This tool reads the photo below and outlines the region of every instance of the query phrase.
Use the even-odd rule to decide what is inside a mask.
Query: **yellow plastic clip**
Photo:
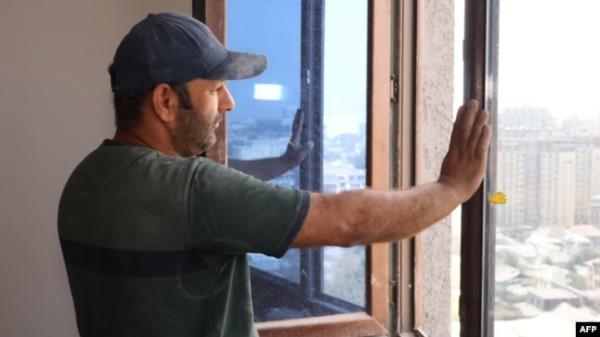
[[[506,204],[507,200],[507,199],[506,195],[502,192],[497,192],[489,196],[488,197],[488,201],[493,204],[498,205],[502,205]]]

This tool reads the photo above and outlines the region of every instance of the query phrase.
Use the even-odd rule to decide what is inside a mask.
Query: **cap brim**
[[[225,60],[214,69],[207,77],[208,79],[231,80],[242,79],[254,77],[262,73],[267,68],[267,58],[262,55],[237,52],[228,50],[228,54]]]

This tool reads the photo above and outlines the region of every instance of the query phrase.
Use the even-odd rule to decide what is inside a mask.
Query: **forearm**
[[[270,180],[284,173],[293,167],[293,164],[288,164],[279,157],[273,157],[269,158],[265,158],[253,160],[247,160],[229,159],[229,166],[237,170],[238,170],[262,180]]]
[[[438,182],[417,186],[408,190],[400,191],[373,191],[369,190],[343,193],[335,197],[340,206],[348,211],[347,221],[353,244],[364,244],[388,241],[396,241],[410,237],[441,220],[460,204],[462,200],[449,185]]]
[[[302,229],[293,244],[296,247],[332,245],[339,246],[348,246],[388,241],[397,241],[412,236],[437,222],[446,216],[464,200],[451,185],[438,182],[416,186],[408,190],[398,191],[357,190],[344,192],[336,194],[311,193],[311,207]]]

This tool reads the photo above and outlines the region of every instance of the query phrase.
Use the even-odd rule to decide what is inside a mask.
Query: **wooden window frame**
[[[368,0],[369,12],[368,83],[367,148],[367,185],[375,189],[408,188],[414,185],[416,180],[415,166],[418,137],[417,131],[421,107],[418,95],[421,84],[419,35],[422,30],[422,0]],[[414,277],[415,239],[409,239],[394,243],[373,244],[366,247],[367,289],[366,312],[256,323],[261,336],[332,336],[427,336],[416,326],[415,311],[415,281]],[[193,16],[207,24],[221,42],[226,43],[226,0],[192,0]],[[227,165],[227,133],[225,120],[217,131],[217,144],[205,155],[218,162]]]

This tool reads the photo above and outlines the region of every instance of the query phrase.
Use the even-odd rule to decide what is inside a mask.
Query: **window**
[[[600,73],[598,62],[600,49],[590,41],[600,26],[591,16],[600,9],[596,1],[578,0],[566,4],[555,1],[498,1],[476,2],[467,0],[467,65],[468,96],[483,98],[493,116],[494,138],[491,149],[491,159],[484,189],[468,203],[464,225],[476,230],[467,234],[470,240],[463,247],[463,264],[462,306],[463,336],[529,336],[574,334],[575,321],[596,320],[600,315],[595,264],[600,257],[593,247],[600,229],[596,209],[598,189],[594,181],[599,181],[595,154],[600,143],[600,106],[594,98],[595,79]],[[505,192],[509,202],[503,206],[484,204],[486,196],[497,191]],[[535,25],[531,25],[531,17],[535,17]],[[475,290],[465,295],[466,289]]]
[[[295,115],[302,114],[304,123],[301,143],[313,142],[314,146],[301,165],[271,180],[275,184],[293,186],[307,190],[330,192],[366,187],[366,144],[367,2],[363,0],[344,1],[258,0],[229,0],[227,8],[227,42],[231,49],[258,52],[269,56],[269,66],[264,74],[250,80],[229,82],[229,87],[237,103],[237,109],[228,115],[228,153],[230,162],[280,156],[284,152],[289,142]],[[257,322],[365,311],[365,248],[360,246],[350,248],[327,247],[315,249],[292,249],[281,259],[268,258],[260,254],[251,254],[249,258],[252,267],[255,316]]]
[[[230,47],[268,54],[272,71],[250,81],[231,82],[230,87],[237,92],[238,111],[228,117],[229,134],[222,125],[217,146],[206,155],[225,164],[227,157],[246,159],[280,154],[288,141],[294,114],[299,108],[305,115],[305,136],[316,144],[301,166],[278,178],[274,182],[314,190],[336,190],[368,186],[385,189],[395,186],[406,188],[413,184],[413,121],[415,112],[416,2],[383,0],[323,1],[319,0],[251,1],[229,0],[201,1],[193,1],[194,15],[204,20]],[[280,261],[253,255],[253,284],[258,324],[261,336],[296,335],[360,336],[383,335],[390,329],[414,335],[412,240],[395,244],[382,244],[346,249],[327,247],[320,249],[292,250]],[[245,129],[247,139],[241,139],[231,131]],[[248,153],[249,142],[254,142],[253,151],[262,147],[263,153]],[[340,30],[353,31],[352,36],[335,35]],[[341,263],[352,263],[354,267],[336,269]],[[250,135],[259,128],[263,131],[261,137]],[[290,307],[290,297],[299,303],[296,308]],[[346,96],[336,99],[342,87]],[[348,277],[348,271],[352,282],[340,282]],[[246,24],[235,26],[246,19]]]
[[[600,192],[591,185],[600,172],[594,171],[593,152],[599,148],[600,106],[594,98],[596,77],[600,75],[600,48],[587,42],[600,30],[600,24],[590,14],[600,9],[597,1],[573,0],[566,6],[556,1],[531,0],[526,2],[505,1],[500,3],[496,17],[499,27],[495,38],[498,42],[497,109],[496,143],[493,149],[497,156],[494,185],[519,202],[511,202],[487,214],[486,222],[495,222],[495,248],[494,333],[500,336],[512,333],[521,336],[558,335],[572,334],[575,321],[595,320],[600,316],[600,304],[592,278],[594,274],[593,263],[600,255],[594,247],[594,237],[600,233],[600,220],[592,217],[592,198]],[[524,167],[502,169],[503,162],[516,156],[525,156]],[[536,15],[536,26],[529,26],[527,18]],[[519,150],[506,144],[529,144]],[[523,47],[533,42],[535,46],[523,54]],[[513,184],[514,179],[522,181],[521,189]],[[556,18],[560,15],[561,24],[556,26]],[[522,206],[526,212],[516,212]],[[545,11],[538,11],[542,4]]]

